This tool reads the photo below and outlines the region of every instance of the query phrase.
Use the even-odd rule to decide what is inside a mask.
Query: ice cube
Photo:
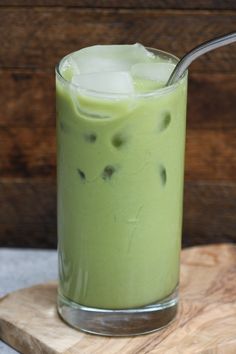
[[[100,93],[125,94],[130,94],[134,92],[133,82],[131,75],[127,72],[99,72],[97,73],[83,74],[75,75],[72,79],[72,83],[76,85],[78,88],[95,91]]]
[[[71,81],[72,77],[75,75],[80,73],[78,66],[73,57],[69,56],[67,56],[61,63],[59,69],[60,72],[64,78],[65,79],[69,81]]]
[[[85,48],[78,51],[72,54],[73,61],[72,65],[78,68],[82,74],[105,71],[129,71],[132,65],[142,62],[149,62],[156,58],[154,54],[145,49],[145,47],[138,43],[131,45],[98,45]]]
[[[131,70],[131,74],[135,79],[135,77],[148,80],[157,81],[162,83],[166,83],[175,67],[175,64],[171,63],[168,63],[160,62],[158,63],[139,63],[132,66]]]
[[[68,59],[68,66],[69,64],[71,68],[74,75],[76,74],[80,74],[80,70],[77,62],[73,56],[70,56]]]

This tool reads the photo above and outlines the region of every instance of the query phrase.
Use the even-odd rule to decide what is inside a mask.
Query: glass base
[[[58,293],[58,310],[59,314],[66,323],[75,328],[89,333],[110,336],[126,336],[143,334],[152,332],[161,329],[171,322],[176,317],[178,302],[178,288],[173,293],[163,300],[145,307],[120,310],[110,310],[88,307],[80,305],[66,298],[62,295]]]

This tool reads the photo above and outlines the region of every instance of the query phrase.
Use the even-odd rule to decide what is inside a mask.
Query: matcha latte
[[[177,305],[177,289],[179,277],[179,261],[181,241],[182,209],[187,81],[187,74],[173,86],[164,87],[177,62],[175,56],[156,50],[148,50],[140,44],[128,45],[98,45],[82,49],[63,58],[57,68],[56,90],[57,94],[58,187],[59,308],[59,312],[66,321],[76,327],[91,332],[106,334],[135,334],[149,331],[162,327],[174,317]],[[146,326],[130,330],[139,313],[146,316]],[[152,328],[148,321],[148,314],[156,317],[156,324]]]

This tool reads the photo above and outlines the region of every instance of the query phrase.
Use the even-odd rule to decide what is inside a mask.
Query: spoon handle
[[[203,43],[194,48],[183,57],[176,66],[169,79],[166,86],[168,86],[175,83],[184,73],[190,64],[196,59],[200,56],[210,51],[225,45],[232,43],[236,41],[236,32],[232,32],[232,33],[227,34],[210,40]]]

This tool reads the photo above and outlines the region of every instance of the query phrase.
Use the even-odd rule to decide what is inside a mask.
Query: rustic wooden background
[[[0,246],[36,247],[56,247],[55,131],[54,86],[54,67],[61,57],[70,52],[89,45],[97,44],[141,42],[147,46],[156,47],[176,54],[180,56],[202,41],[224,33],[236,30],[236,0],[191,0],[187,1],[181,0],[111,0],[107,1],[91,0],[25,0],[0,0],[0,31],[1,35],[0,56],[0,227]],[[191,66],[189,91],[184,222],[184,245],[236,240],[236,45],[231,45],[204,56]]]

